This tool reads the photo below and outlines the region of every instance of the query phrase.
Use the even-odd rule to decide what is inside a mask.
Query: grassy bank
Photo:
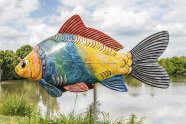
[[[38,118],[37,120],[32,118],[29,119],[28,117],[12,116],[8,116],[0,115],[0,124],[93,124],[93,122],[83,121],[85,120],[80,120],[77,118],[70,117],[61,115],[62,116],[57,117],[53,117],[49,119],[45,117]],[[131,114],[130,117],[125,120],[123,119],[124,120],[107,121],[109,120],[103,121],[97,121],[97,124],[143,124],[143,119],[139,120],[137,118],[135,115]],[[73,120],[70,120],[71,119]],[[74,120],[75,119],[77,120]]]
[[[93,114],[93,107],[92,103],[88,108],[87,107],[85,112],[78,114],[77,115],[74,111],[68,114],[69,115],[63,114],[61,113],[56,116],[49,117],[45,116],[42,116],[41,112],[39,111],[39,107],[36,105],[30,104],[24,96],[20,97],[13,95],[9,95],[8,93],[4,92],[5,93],[1,94],[0,101],[0,123],[5,124],[92,124],[94,123]],[[111,117],[109,113],[106,113],[102,111],[101,112],[99,108],[100,106],[99,102],[97,105],[98,106],[97,113],[98,113],[97,118],[97,123],[100,124],[142,124],[144,118],[140,117],[140,118],[133,114],[127,117],[122,116],[115,119]]]

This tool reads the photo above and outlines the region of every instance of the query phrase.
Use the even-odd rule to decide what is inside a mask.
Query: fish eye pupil
[[[24,68],[25,68],[26,64],[27,63],[23,60],[21,64],[21,67]]]

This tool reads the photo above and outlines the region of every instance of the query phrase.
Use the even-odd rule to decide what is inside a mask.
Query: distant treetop
[[[17,56],[18,56],[22,59],[26,57],[32,50],[33,48],[29,45],[25,45],[20,48],[16,50],[16,52]]]
[[[163,58],[159,60],[158,61],[159,64],[166,70],[167,70],[168,74],[186,74],[186,58],[185,56],[181,56],[179,57],[165,58]]]

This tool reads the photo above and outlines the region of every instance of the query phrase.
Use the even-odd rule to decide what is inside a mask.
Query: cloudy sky
[[[119,42],[125,47],[123,51],[128,51],[134,47],[138,43],[146,37],[150,35],[159,31],[165,30],[169,31],[170,35],[170,42],[168,47],[162,57],[166,57],[179,56],[186,55],[186,10],[186,0],[10,0],[12,1],[4,0],[0,0],[0,50],[4,50],[8,49],[15,50],[21,46],[27,44],[34,46],[41,41],[47,38],[52,35],[56,34],[64,22],[69,18],[75,14],[79,14],[84,22],[86,26],[94,28],[99,30],[109,35]]]

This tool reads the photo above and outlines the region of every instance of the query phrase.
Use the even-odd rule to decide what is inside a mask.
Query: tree
[[[3,54],[3,61],[2,68],[3,72],[2,79],[17,79],[20,77],[15,73],[14,69],[17,64],[21,61],[20,57],[18,57],[11,49],[10,51],[8,50],[5,51],[0,54],[4,53]]]
[[[21,47],[22,48],[17,49],[16,53],[18,57],[20,57],[22,59],[26,57],[32,50],[32,47],[29,45],[25,45]]]
[[[158,60],[157,61],[168,73],[169,74],[182,74],[186,73],[186,57],[182,56],[180,57],[175,57],[169,58],[163,59],[165,58]]]
[[[0,59],[0,67],[1,67],[3,63],[3,59]]]
[[[2,72],[1,67],[3,63],[3,59],[0,59],[0,82],[1,80],[1,76]]]

